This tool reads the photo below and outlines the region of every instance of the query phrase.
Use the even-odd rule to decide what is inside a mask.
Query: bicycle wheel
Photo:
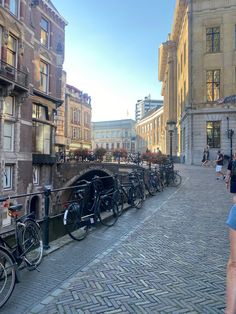
[[[66,230],[70,237],[74,240],[80,241],[84,239],[87,235],[88,231],[88,225],[87,221],[83,221],[82,218],[83,213],[82,209],[80,205],[76,203],[73,203],[69,205],[64,214],[64,218],[63,220]]]
[[[33,270],[34,269],[41,263],[43,255],[43,244],[41,230],[38,224],[34,221],[30,219],[24,221],[25,226],[23,230],[22,231],[22,238],[18,237],[21,239],[20,243],[26,265],[29,270]]]
[[[138,208],[136,209],[140,209],[142,206],[144,199],[144,192],[142,191],[140,186],[138,186],[131,189],[132,197],[132,203],[133,207]]]
[[[98,217],[101,223],[106,226],[109,227],[113,226],[116,222],[119,216],[118,210],[118,206],[115,200],[110,196],[105,196],[101,198],[101,199],[98,210]]]
[[[149,194],[152,196],[156,195],[157,191],[157,183],[154,177],[149,177],[146,184],[146,188]]]
[[[113,197],[116,203],[117,203],[118,209],[118,216],[121,216],[122,213],[124,208],[124,196],[122,192],[123,191],[118,190],[116,191],[115,192]]]
[[[170,181],[169,185],[175,187],[179,186],[180,185],[182,181],[182,177],[177,173],[174,173],[174,174]]]
[[[5,304],[10,297],[14,289],[16,281],[16,276],[15,263],[13,258],[10,253],[6,250],[4,248],[0,247],[0,309]]]

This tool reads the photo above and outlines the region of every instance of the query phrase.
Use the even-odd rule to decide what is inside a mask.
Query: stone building
[[[55,114],[57,107],[63,103],[61,92],[62,67],[64,59],[64,37],[66,22],[53,5],[50,0],[29,1],[21,0],[5,0],[0,2],[0,60],[0,134],[0,195],[13,195],[38,191],[45,185],[52,185],[52,168],[55,163],[54,145],[55,141]],[[35,211],[38,218],[42,216],[43,203],[38,195],[27,199],[26,210]],[[0,225],[5,225],[9,223],[5,212],[1,210]]]
[[[145,153],[147,149],[152,152],[157,152],[158,148],[163,152],[164,150],[164,136],[163,113],[163,107],[157,107],[147,112],[145,116],[141,120],[136,123],[136,147],[137,151],[141,153]]]
[[[86,93],[84,93],[75,87],[67,84],[66,86],[65,99],[64,108],[65,106],[65,136],[67,139],[67,144],[66,151],[72,151],[80,148],[84,149],[85,148],[91,150],[91,97]]]
[[[135,153],[136,150],[135,145],[136,138],[135,127],[135,121],[131,119],[125,119],[121,120],[104,121],[96,122],[92,122],[92,146],[93,150],[97,148],[104,147],[109,153],[117,149],[124,149],[128,152]]]
[[[166,152],[169,153],[169,139],[168,126],[174,126],[173,143],[173,154],[180,156],[187,164],[200,164],[204,147],[209,144],[210,150],[210,158],[214,160],[218,149],[222,150],[225,154],[230,155],[231,150],[235,148],[236,141],[233,132],[236,126],[235,88],[236,80],[236,22],[235,18],[236,10],[236,0],[177,0],[174,15],[172,30],[167,41],[159,47],[159,79],[162,83],[162,94],[164,98],[164,106],[163,121],[165,126]]]

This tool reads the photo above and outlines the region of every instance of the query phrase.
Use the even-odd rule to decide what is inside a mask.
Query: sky
[[[75,87],[91,96],[92,122],[125,119],[135,119],[135,105],[138,100],[150,95],[151,99],[162,99],[161,92],[161,84],[158,80],[158,49],[162,42],[165,42],[172,28],[175,4],[176,0],[52,0],[53,4],[68,23],[65,30],[65,56],[64,69],[67,73],[67,83]]]

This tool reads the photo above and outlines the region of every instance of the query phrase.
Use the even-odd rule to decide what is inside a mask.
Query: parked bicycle
[[[0,202],[4,202],[5,206],[8,207],[8,215],[14,220],[15,236],[15,243],[12,247],[4,238],[0,236],[0,309],[5,304],[10,297],[14,289],[16,283],[20,281],[18,269],[21,264],[25,263],[26,267],[30,270],[36,269],[41,262],[43,254],[43,242],[40,227],[34,218],[32,214],[19,217],[19,214],[22,209],[22,204],[8,205],[7,198],[0,198]]]
[[[161,177],[163,182],[165,186],[171,186],[176,187],[180,185],[182,181],[182,177],[180,175],[177,170],[174,170],[174,164],[171,162],[167,162],[169,163],[162,164],[160,168]]]
[[[116,222],[118,218],[118,207],[116,202],[113,197],[114,189],[104,190],[101,178],[95,177],[91,182],[84,180],[79,181],[78,184],[80,186],[75,192],[75,198],[73,202],[67,207],[65,211],[63,220],[65,226],[68,233],[71,238],[78,241],[83,240],[86,236],[91,225],[96,224],[98,220],[104,225],[108,227],[113,226]]]
[[[122,183],[121,182],[117,174],[114,178],[115,182],[115,186],[114,199],[117,203],[118,205],[118,211],[119,215],[121,215],[124,209],[125,204],[128,204],[138,209],[142,207],[143,202],[145,199],[145,188],[142,179],[138,174],[137,172],[132,172],[128,174],[127,181]]]

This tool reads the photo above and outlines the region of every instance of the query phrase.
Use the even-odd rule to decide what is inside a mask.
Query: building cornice
[[[69,24],[68,23],[56,9],[50,2],[49,0],[41,0],[44,5],[48,7],[49,10],[63,22],[65,26]]]
[[[182,26],[184,18],[184,14],[185,14],[189,1],[190,0],[177,0],[176,6],[175,9],[173,22],[172,29],[171,33],[170,38],[172,41],[178,42],[179,34],[180,34],[180,30]]]
[[[174,51],[176,48],[176,44],[174,41],[170,40],[167,41],[163,43],[162,44],[159,49],[159,65],[158,70],[159,68],[158,75],[158,79],[163,82],[164,80],[166,69],[168,62],[168,56],[169,52]]]

